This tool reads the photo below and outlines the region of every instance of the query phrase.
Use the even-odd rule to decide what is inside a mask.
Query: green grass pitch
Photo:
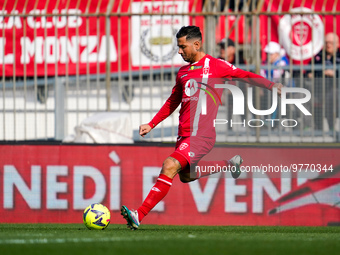
[[[142,225],[139,230],[132,231],[121,225],[110,225],[106,230],[89,230],[82,224],[0,224],[0,255],[6,255],[21,254],[25,255],[34,254],[62,255],[69,254],[94,254],[98,255],[107,254],[134,254],[139,255],[150,254],[165,255],[196,254],[229,254],[233,255],[242,254],[278,254],[291,255],[296,254],[300,255],[323,254],[329,255],[334,254],[339,254],[340,248],[340,227],[289,227],[235,226],[172,226]]]

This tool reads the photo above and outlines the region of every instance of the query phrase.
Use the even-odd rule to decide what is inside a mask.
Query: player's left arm
[[[275,83],[272,88],[277,88],[277,93],[280,97],[281,96],[282,88],[285,86],[283,84],[279,83]]]
[[[271,90],[275,87],[277,90],[278,95],[281,95],[281,93],[283,86],[281,83],[275,83],[267,79],[260,75],[247,71],[245,71],[241,69],[236,67],[228,62],[219,60],[217,63],[216,69],[218,70],[220,77],[230,77],[252,85],[264,88]]]
[[[226,61],[221,60],[217,60],[219,61],[216,61],[216,69],[219,77],[229,78],[256,86],[268,89],[268,90],[272,90],[273,87],[275,83],[265,78],[260,75],[247,71],[238,68]]]
[[[239,79],[244,82],[256,86],[268,89],[268,90],[272,90],[273,86],[274,88],[275,83],[267,79],[260,75],[247,71],[241,70],[243,69],[236,68],[233,72],[232,74],[233,78]]]

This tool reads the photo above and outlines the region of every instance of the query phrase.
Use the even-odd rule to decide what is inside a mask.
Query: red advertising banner
[[[237,153],[243,156],[245,169],[257,166],[263,170],[281,167],[281,174],[273,176],[268,172],[260,176],[254,172],[243,172],[238,180],[230,178],[230,173],[218,174],[212,177],[184,184],[176,177],[168,194],[143,221],[143,224],[210,225],[297,225],[318,226],[340,224],[340,169],[339,148],[253,148],[231,147],[229,148],[214,148],[214,151],[206,156],[206,160],[213,160],[223,155],[229,158]],[[141,146],[120,146],[44,145],[0,145],[0,203],[1,223],[81,223],[83,210],[90,204],[98,202],[107,206],[111,212],[111,223],[125,224],[119,212],[122,204],[126,205],[130,208],[138,208],[158,177],[163,160],[173,151],[173,146],[161,147],[149,145]],[[285,166],[296,171],[284,172]]]
[[[134,70],[145,68],[175,65],[183,65],[182,59],[177,53],[177,47],[174,35],[180,27],[191,24],[191,18],[186,15],[174,15],[194,11],[201,11],[202,7],[201,1],[173,0],[115,1],[111,7],[108,0],[98,1],[59,1],[57,6],[55,2],[37,1],[8,1],[0,0],[0,29],[3,35],[0,39],[0,74],[5,68],[5,76],[35,76],[35,69],[37,76],[51,75],[64,75],[105,73],[106,63],[108,57],[111,64],[111,72]],[[195,25],[202,26],[203,19],[199,17]],[[105,13],[112,13],[107,23]],[[126,14],[118,17],[117,13]],[[128,14],[133,14],[130,18]]]
[[[325,34],[332,32],[334,32],[340,35],[340,26],[336,25],[340,23],[340,17],[337,15],[326,15],[312,14],[312,12],[325,12],[340,11],[340,2],[336,1],[314,1],[310,0],[304,1],[300,0],[292,1],[275,1],[265,0],[262,11],[271,13],[288,12],[293,14],[275,15],[270,16],[262,15],[260,17],[260,39],[263,50],[269,41],[279,42],[285,50],[288,56],[291,57],[295,64],[302,62],[307,64],[323,47]],[[266,53],[262,50],[262,57],[264,61],[266,57]]]

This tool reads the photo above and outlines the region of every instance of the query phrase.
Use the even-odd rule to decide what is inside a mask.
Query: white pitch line
[[[0,245],[7,244],[38,244],[59,243],[88,243],[97,241],[104,242],[125,241],[135,241],[156,240],[154,239],[164,240],[168,238],[159,238],[151,237],[153,238],[143,237],[122,238],[120,237],[112,237],[110,238],[53,238],[49,238],[27,239],[14,239],[0,240]]]

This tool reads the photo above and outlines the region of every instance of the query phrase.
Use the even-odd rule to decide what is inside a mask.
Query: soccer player
[[[202,45],[202,36],[199,27],[193,26],[185,26],[180,29],[176,35],[179,55],[189,64],[181,67],[177,75],[175,85],[170,96],[159,111],[149,123],[141,125],[139,131],[142,138],[166,118],[181,104],[179,118],[178,137],[174,152],[164,160],[160,174],[155,185],[151,188],[150,192],[138,210],[131,210],[123,205],[121,209],[121,213],[127,222],[127,224],[132,230],[137,229],[143,219],[166,195],[171,187],[173,178],[178,174],[182,182],[190,182],[202,177],[202,173],[198,172],[193,174],[189,169],[196,165],[205,163],[199,160],[212,149],[215,143],[216,135],[213,125],[213,121],[216,117],[218,108],[216,104],[222,93],[222,89],[215,89],[213,84],[224,79],[239,78],[244,81],[270,90],[274,87],[278,89],[278,94],[281,94],[282,84],[276,84],[256,74],[239,69],[228,62],[224,60],[215,58],[203,52]],[[238,154],[229,160],[224,160],[216,164],[233,167],[232,176],[236,179],[240,174],[240,165],[243,160]],[[205,103],[206,107],[205,113],[200,110]],[[208,174],[212,174],[216,172],[208,172]]]

